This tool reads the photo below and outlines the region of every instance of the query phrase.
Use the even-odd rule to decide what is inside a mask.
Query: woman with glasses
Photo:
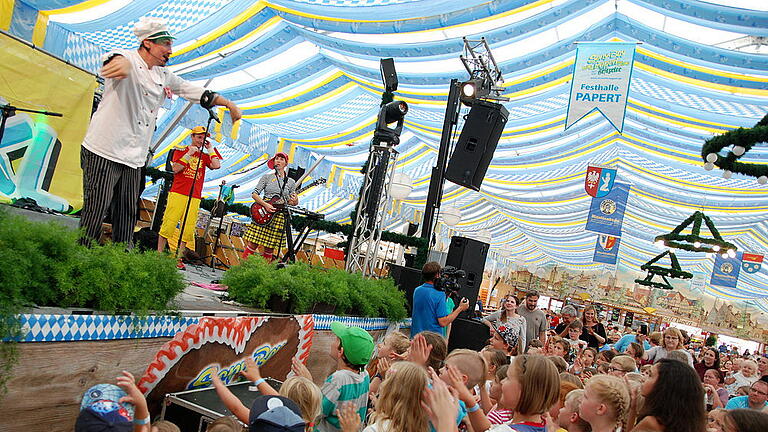
[[[661,345],[653,347],[647,351],[647,358],[650,363],[655,363],[662,359],[666,358],[671,351],[680,351],[685,355],[688,360],[688,364],[693,368],[693,357],[685,348],[683,344],[683,337],[681,333],[677,328],[670,327],[663,331],[663,337]]]
[[[516,312],[520,301],[514,295],[506,295],[502,301],[501,309],[482,320],[491,330],[491,334],[499,332],[509,337],[504,337],[505,341],[509,346],[508,352],[512,355],[523,354],[526,344],[526,332],[527,324],[525,318]]]

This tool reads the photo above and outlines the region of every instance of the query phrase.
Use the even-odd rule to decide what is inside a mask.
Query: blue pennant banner
[[[721,254],[716,254],[713,271],[711,277],[710,284],[725,287],[736,288],[740,272],[742,261],[742,252],[737,252],[735,258],[723,258]]]
[[[615,265],[617,261],[618,252],[620,244],[620,238],[607,235],[599,235],[595,247],[593,261],[603,263]]]
[[[610,192],[603,197],[599,198],[593,198],[589,211],[585,230],[620,238],[622,225],[630,189],[632,185],[621,183],[615,183]]]
[[[578,44],[573,74],[565,128],[567,129],[575,123],[595,110],[601,113],[617,131],[622,132],[635,53],[636,43],[614,42],[586,42]]]

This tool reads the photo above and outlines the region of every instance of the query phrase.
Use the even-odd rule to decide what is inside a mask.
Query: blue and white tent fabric
[[[442,125],[449,80],[467,78],[460,60],[462,37],[486,38],[503,73],[509,119],[479,193],[446,182],[443,204],[461,208],[462,220],[456,228],[439,230],[444,245],[450,233],[492,232],[492,248],[505,247],[526,264],[587,270],[601,267],[592,261],[594,235],[583,230],[591,197],[585,195],[582,182],[588,164],[617,166],[621,182],[632,184],[617,265],[635,269],[659,252],[652,239],[671,230],[695,210],[702,210],[714,220],[724,238],[744,251],[764,254],[768,248],[768,188],[749,177],[722,178],[720,170],[704,171],[699,149],[706,138],[739,127],[751,127],[768,112],[768,56],[755,40],[768,36],[768,6],[753,1],[645,0],[267,0],[18,0],[4,3],[0,27],[76,65],[97,72],[99,56],[110,49],[138,46],[130,28],[143,16],[164,18],[177,37],[170,67],[180,75],[221,92],[244,108],[244,120],[234,138],[226,120],[221,132],[224,169],[209,173],[203,194],[214,197],[221,179],[241,185],[235,200],[247,203],[251,188],[267,167],[236,175],[277,151],[284,151],[305,168],[325,155],[314,177],[327,177],[328,183],[305,192],[301,204],[338,222],[348,222],[362,177],[359,171],[366,158],[382,90],[378,59],[393,56],[401,85],[395,96],[409,103],[397,169],[413,177],[415,189],[390,218],[389,227],[417,219],[423,210]],[[564,124],[577,41],[614,41],[639,42],[622,135],[598,115],[591,114],[565,132]],[[736,288],[705,286],[706,295],[743,301],[768,312],[767,268],[743,276]],[[168,149],[183,142],[192,126],[205,122],[206,113],[194,107],[160,144],[154,164],[161,165]],[[680,265],[691,271],[709,272],[713,259],[679,250]],[[168,104],[158,124],[157,140],[184,106],[181,100]],[[768,147],[757,145],[743,160],[753,163],[768,163]]]

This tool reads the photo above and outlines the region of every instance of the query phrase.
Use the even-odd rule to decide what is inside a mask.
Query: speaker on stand
[[[502,105],[482,100],[476,100],[473,104],[463,127],[454,151],[448,163],[445,173],[445,178],[457,184],[474,190],[479,191],[501,135],[508,118],[508,112]]]

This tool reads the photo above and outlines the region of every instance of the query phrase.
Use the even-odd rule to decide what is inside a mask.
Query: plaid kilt
[[[279,249],[285,245],[285,233],[284,229],[285,221],[285,216],[283,212],[277,212],[271,221],[266,225],[261,226],[251,222],[247,229],[243,239],[263,246],[267,248]]]

